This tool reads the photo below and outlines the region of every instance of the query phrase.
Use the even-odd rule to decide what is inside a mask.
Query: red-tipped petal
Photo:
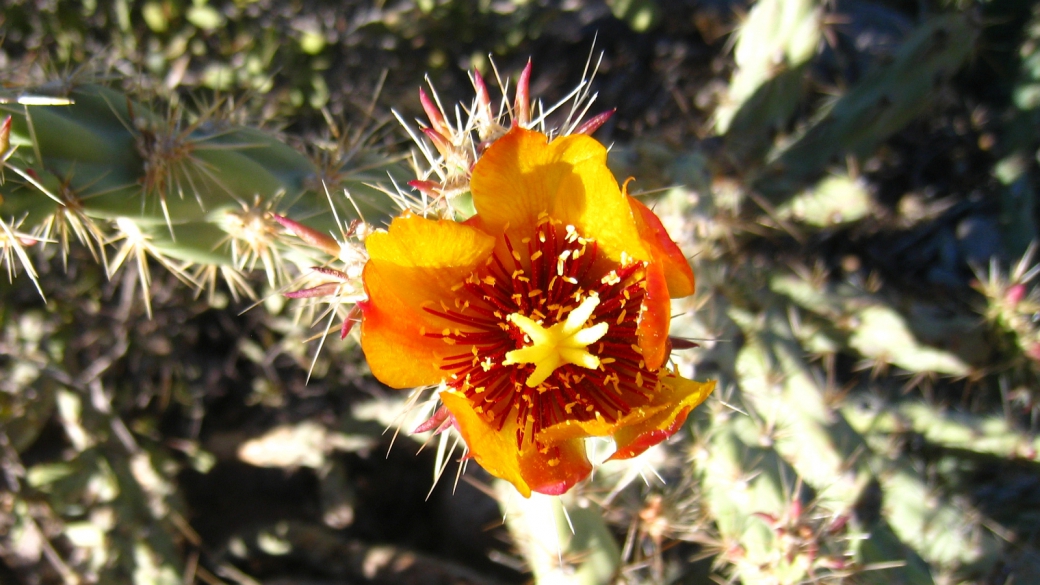
[[[715,388],[715,382],[711,381],[703,383],[685,379],[671,373],[666,373],[661,379],[662,385],[655,397],[658,404],[664,408],[633,424],[621,426],[613,435],[618,449],[609,459],[613,460],[632,458],[666,439],[681,429],[691,411],[703,402]]]
[[[659,263],[653,262],[647,266],[645,295],[637,331],[638,344],[642,352],[642,356],[647,368],[653,371],[661,367],[668,358],[668,336],[671,314],[671,309],[667,283],[662,267]]]
[[[530,79],[532,71],[532,61],[529,59],[519,78],[517,86],[515,101],[515,116],[513,120],[513,126],[527,127],[530,121],[530,104],[529,91]]]
[[[440,110],[432,99],[431,99],[421,87],[419,90],[420,100],[422,106],[431,124],[431,127],[443,134],[449,133],[446,122]]]
[[[629,197],[629,201],[636,219],[640,236],[645,244],[650,250],[653,258],[653,262],[661,264],[663,272],[667,281],[669,295],[673,298],[680,298],[691,295],[695,292],[696,280],[689,264],[681,250],[670,237],[658,217],[647,207],[636,199]],[[624,190],[627,194],[627,181],[626,181]]]
[[[549,447],[544,454],[536,448],[525,450],[519,461],[520,471],[532,491],[548,495],[561,495],[591,474],[592,466],[587,457],[583,440],[564,441]]]
[[[532,491],[550,495],[562,494],[591,473],[592,467],[586,455],[583,440],[562,440],[542,449],[529,442],[521,449],[517,449],[515,422],[508,422],[500,429],[490,424],[475,411],[465,396],[454,391],[440,393],[441,400],[454,416],[458,428],[475,460],[488,472],[513,484],[523,497],[529,497]]]
[[[288,218],[277,214],[272,214],[273,218],[286,229],[307,243],[321,250],[334,257],[338,257],[340,253],[340,245],[334,238]]]
[[[615,453],[610,456],[608,460],[630,459],[641,454],[649,448],[660,443],[677,432],[684,424],[692,407],[682,409],[669,426],[663,429],[653,429],[634,436],[627,444],[620,445]],[[614,437],[620,442],[624,442],[627,429],[622,429]]]
[[[586,121],[574,131],[575,134],[582,134],[591,135],[613,116],[616,111],[616,108],[599,113]]]

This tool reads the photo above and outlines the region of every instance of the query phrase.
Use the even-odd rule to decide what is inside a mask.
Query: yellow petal
[[[436,332],[445,327],[445,321],[422,309],[425,305],[439,310],[441,301],[450,307],[459,293],[451,290],[485,261],[494,245],[494,239],[473,227],[449,221],[434,221],[409,214],[395,219],[387,232],[378,232],[369,236],[366,243],[370,256],[363,275],[368,300],[359,304],[362,309],[361,345],[374,376],[387,385],[400,388],[439,383],[446,375],[440,366],[442,356],[460,353],[460,348],[448,345],[438,338],[423,335],[424,331]]]
[[[451,289],[484,264],[494,247],[495,241],[493,237],[471,226],[448,220],[431,220],[407,213],[394,219],[386,232],[376,232],[366,238],[366,248],[370,257],[367,268],[378,273],[395,285],[394,292],[411,306],[418,307],[430,300],[453,300],[458,294]]]
[[[473,168],[470,184],[477,213],[490,228],[501,232],[507,224],[527,233],[533,233],[539,215],[550,210],[564,176],[572,173],[573,165],[584,160],[593,159],[605,160],[605,149],[593,139],[577,140],[572,137],[561,138],[549,144],[546,135],[516,127],[491,145]]]
[[[587,458],[582,441],[560,442],[547,448],[545,452],[540,452],[530,440],[526,441],[523,450],[518,450],[516,443],[516,423],[511,417],[501,430],[496,430],[474,411],[463,394],[452,391],[443,391],[440,395],[442,402],[454,416],[459,429],[474,459],[488,472],[513,484],[524,497],[529,497],[532,491],[553,495],[562,494],[591,473],[592,467]]]
[[[414,310],[392,293],[393,283],[386,281],[367,267],[365,273],[365,287],[369,300],[358,303],[362,310],[361,335],[361,346],[373,375],[383,383],[395,388],[406,388],[440,383],[445,373],[440,367],[441,357],[446,348],[442,340],[422,335],[422,326],[436,331],[431,315]]]
[[[620,426],[614,434],[617,449],[610,459],[624,459],[637,456],[648,448],[659,443],[679,430],[692,410],[706,399],[715,388],[715,381],[695,382],[670,373],[662,377],[662,391],[654,398],[657,404],[663,403],[668,406],[634,424],[627,424],[625,420],[620,421]]]
[[[581,236],[595,240],[601,254],[615,261],[620,261],[623,253],[634,260],[647,261],[651,259],[649,252],[644,246],[639,234],[633,212],[611,171],[606,167],[605,154],[603,160],[589,160],[576,164],[573,168],[573,172],[564,176],[554,199],[554,206],[549,212],[551,216],[567,225],[574,225]]]
[[[512,483],[524,497],[530,497],[531,489],[522,476],[519,463],[519,452],[517,448],[515,434],[516,427],[515,422],[510,421],[500,430],[495,430],[478,414],[473,410],[467,398],[460,393],[452,391],[442,391],[439,396],[444,405],[454,416],[460,432],[475,460],[489,473]]]
[[[606,149],[596,140],[583,134],[558,138],[549,143],[546,135],[520,128],[515,128],[490,146],[474,167],[470,185],[480,224],[491,233],[502,233],[508,225],[511,234],[528,235],[534,232],[539,217],[543,212],[567,225],[574,225],[583,237],[596,239],[602,253],[617,262],[623,251],[636,260],[649,260],[649,254],[642,244],[631,208],[606,164]]]

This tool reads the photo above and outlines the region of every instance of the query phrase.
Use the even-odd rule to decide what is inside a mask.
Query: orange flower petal
[[[566,441],[550,446],[546,453],[539,452],[532,442],[526,442],[523,450],[519,452],[516,446],[516,424],[511,419],[500,431],[491,426],[474,410],[464,395],[451,391],[443,391],[440,395],[441,400],[455,418],[460,432],[475,460],[488,472],[513,484],[524,497],[529,497],[532,491],[553,495],[562,494],[591,473],[592,467],[585,454],[584,446],[581,441]]]
[[[515,435],[509,431],[511,426],[515,433],[515,423],[506,425],[501,431],[497,431],[486,422],[479,414],[474,411],[467,398],[460,393],[449,391],[442,391],[439,396],[444,405],[454,416],[460,432],[473,458],[489,473],[512,483],[524,497],[529,497],[532,491],[530,486],[525,480],[521,472]]]
[[[590,437],[607,437],[613,435],[623,425],[635,425],[665,409],[667,406],[646,406],[635,408],[626,416],[622,420],[612,423],[600,418],[588,421],[569,420],[558,423],[542,430],[538,435],[538,440],[546,444],[555,444],[561,442]]]
[[[500,233],[508,226],[511,232],[527,236],[534,231],[539,215],[545,212],[567,225],[574,225],[582,236],[595,239],[604,255],[616,261],[623,251],[636,260],[649,260],[650,256],[640,239],[633,212],[606,164],[606,149],[595,139],[582,135],[571,135],[548,142],[546,135],[517,127],[513,129],[490,146],[474,167],[470,183],[475,207],[481,223],[492,233]]]
[[[609,459],[627,459],[638,455],[672,435],[682,427],[690,411],[704,401],[715,388],[715,380],[703,383],[694,381],[669,373],[662,378],[662,390],[655,398],[654,403],[667,405],[667,407],[637,423],[628,425],[621,421],[622,426],[613,434],[617,449]]]
[[[549,211],[564,176],[572,172],[573,165],[583,160],[605,160],[604,148],[594,140],[573,140],[574,137],[565,137],[548,144],[546,135],[516,127],[493,143],[474,166],[470,184],[476,211],[486,224],[500,231],[507,225],[533,233],[539,213]]]
[[[452,348],[439,339],[423,335],[423,328],[434,332],[445,326],[443,321],[422,309],[439,301],[451,306],[457,295],[452,289],[486,260],[495,244],[494,238],[470,226],[446,220],[431,220],[408,214],[393,220],[387,232],[377,232],[367,237],[366,246],[370,256],[363,275],[368,301],[361,303],[363,314],[361,338],[362,347],[374,375],[385,384],[398,388],[439,383],[445,375],[439,367],[442,353],[458,353],[458,348]]]
[[[407,303],[417,308],[432,300],[453,301],[457,294],[453,288],[485,262],[495,245],[495,238],[472,226],[449,220],[432,220],[407,213],[394,219],[386,232],[377,232],[368,236],[366,246],[370,258],[368,265],[395,285],[395,292]]]
[[[550,215],[566,224],[574,225],[582,236],[596,240],[600,251],[615,261],[620,260],[623,252],[633,259],[647,261],[651,258],[640,237],[633,213],[610,170],[606,167],[604,150],[603,160],[584,161],[575,165],[571,174],[566,175],[561,183]],[[587,139],[598,144],[594,139]]]
[[[645,244],[649,249],[653,262],[661,264],[667,281],[669,296],[673,298],[680,298],[693,294],[695,290],[695,277],[689,264],[682,252],[668,234],[658,217],[647,207],[641,202],[629,196],[628,200],[633,211],[640,236]]]
[[[552,426],[539,433],[538,440],[546,444],[552,444],[597,436],[613,436],[618,447],[611,459],[621,459],[633,457],[675,433],[681,427],[690,411],[705,400],[715,387],[715,381],[702,383],[686,379],[666,371],[662,376],[660,391],[654,396],[651,403],[643,407],[633,409],[628,415],[613,424],[601,419],[586,421],[569,420]]]
[[[364,277],[365,287],[369,300],[357,303],[362,310],[361,335],[362,348],[373,375],[383,383],[396,388],[405,388],[439,383],[444,376],[444,371],[440,369],[440,353],[444,351],[445,345],[442,340],[420,334],[422,326],[433,327],[430,315],[415,310],[403,302],[394,293],[394,282],[385,280],[370,265],[365,268]]]
[[[566,492],[577,483],[590,475],[592,471],[592,466],[587,457],[583,440],[561,442],[548,448],[547,452],[543,453],[534,448],[525,448],[521,455],[520,462],[521,474],[534,492],[550,495],[560,495]]]
[[[652,262],[646,268],[645,294],[637,330],[637,340],[642,353],[644,363],[649,370],[654,371],[661,367],[667,359],[669,353],[668,342],[671,314],[671,306],[666,278],[663,272],[663,267],[660,263]]]

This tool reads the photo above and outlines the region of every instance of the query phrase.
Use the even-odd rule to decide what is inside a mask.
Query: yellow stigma
[[[531,345],[507,353],[503,365],[530,363],[537,365],[526,382],[527,387],[536,387],[544,381],[559,367],[568,363],[590,369],[599,368],[600,360],[586,350],[587,346],[597,341],[605,335],[608,329],[608,324],[602,322],[587,328],[584,325],[600,302],[598,296],[588,296],[579,306],[572,310],[565,321],[557,323],[548,328],[519,313],[510,314],[507,319],[514,324],[531,339]]]

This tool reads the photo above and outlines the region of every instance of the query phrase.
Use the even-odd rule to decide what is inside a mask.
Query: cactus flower
[[[699,383],[682,377],[668,367],[670,299],[693,294],[695,282],[690,266],[652,211],[626,193],[606,166],[606,149],[592,137],[578,134],[555,138],[517,126],[492,143],[472,168],[470,187],[476,214],[464,222],[425,218],[407,211],[365,241],[369,257],[362,276],[368,300],[362,301],[361,343],[372,372],[383,383],[398,388],[439,384],[440,398],[473,457],[485,470],[512,483],[522,493],[562,494],[591,473],[583,439],[611,436],[617,445],[612,458],[632,458],[679,430],[689,412],[710,394],[715,382]]]

